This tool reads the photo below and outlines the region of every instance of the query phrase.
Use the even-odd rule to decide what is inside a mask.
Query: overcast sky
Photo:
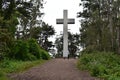
[[[56,24],[56,18],[63,18],[63,10],[67,9],[68,11],[68,18],[75,18],[75,24],[69,24],[68,27],[69,31],[73,33],[79,33],[80,23],[79,24],[79,19],[77,17],[77,11],[78,13],[81,9],[79,6],[80,0],[45,0],[46,4],[44,4],[44,9],[43,10],[45,14],[43,18],[43,22],[44,21],[50,25],[52,25],[55,29],[57,33],[56,34],[56,35],[60,34],[61,31],[63,31],[63,25],[59,24],[60,25]]]

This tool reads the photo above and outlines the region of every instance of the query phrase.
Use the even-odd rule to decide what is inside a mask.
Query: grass
[[[81,56],[78,62],[78,68],[82,70],[86,70],[90,72],[92,76],[98,77],[102,78],[106,80],[120,80],[120,56],[116,54],[109,52],[96,52],[87,54],[86,53]]]
[[[0,80],[8,80],[8,78],[6,77],[4,72],[0,69]]]
[[[6,74],[11,73],[15,73],[22,72],[29,69],[30,68],[34,66],[37,66],[39,63],[39,65],[47,61],[43,60],[39,60],[33,61],[23,61],[9,60],[4,60],[0,62],[0,80],[9,80],[6,76]]]

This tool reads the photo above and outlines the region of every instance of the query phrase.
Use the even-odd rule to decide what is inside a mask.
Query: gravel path
[[[40,66],[34,67],[25,72],[17,74],[14,74],[10,75],[11,78],[15,80],[97,80],[99,79],[94,79],[96,78],[90,76],[87,72],[80,71],[76,68],[76,64],[77,60],[75,59],[54,59],[52,60],[51,60]]]

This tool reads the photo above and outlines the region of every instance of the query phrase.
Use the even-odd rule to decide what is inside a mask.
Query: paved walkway
[[[52,60],[51,60],[40,66],[34,67],[23,73],[16,74],[12,74],[10,77],[13,79],[18,80],[97,80],[99,79],[94,79],[96,78],[90,76],[87,72],[80,71],[76,68],[76,64],[77,60],[75,59],[54,59]]]

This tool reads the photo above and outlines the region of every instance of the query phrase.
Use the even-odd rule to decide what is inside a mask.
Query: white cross
[[[68,19],[68,11],[66,10],[63,11],[64,15],[63,13],[63,19],[56,19],[56,23],[59,24],[63,24],[63,57],[68,57],[69,52],[68,51],[68,24],[74,24],[75,23],[75,19]]]

